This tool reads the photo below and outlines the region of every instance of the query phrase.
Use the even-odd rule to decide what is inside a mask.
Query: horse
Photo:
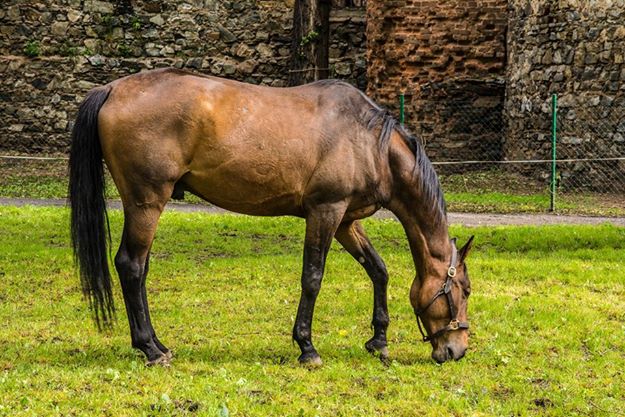
[[[372,336],[365,344],[367,351],[388,360],[387,333],[389,318],[387,303],[388,274],[385,264],[372,245],[360,221],[383,207],[393,212],[405,230],[416,271],[409,295],[424,341],[432,343],[432,358],[440,363],[463,358],[468,345],[467,303],[471,287],[465,262],[473,237],[459,250],[449,237],[445,202],[438,178],[418,139],[397,122],[389,113],[353,86],[337,80],[323,80],[297,87],[271,88],[174,69],[162,69],[136,73],[91,90],[80,106],[72,132],[69,163],[69,197],[71,209],[71,241],[82,289],[98,327],[109,326],[116,316],[107,254],[111,239],[104,193],[104,160],[123,203],[124,222],[121,240],[114,262],[121,284],[129,325],[132,346],[145,354],[148,365],[168,364],[173,354],[157,337],[150,318],[146,290],[151,248],[160,215],[169,200],[189,192],[221,208],[248,215],[269,216],[297,216],[306,220],[300,298],[292,336],[300,349],[299,363],[317,367],[322,361],[312,342],[312,314],[322,281],[327,254],[334,237],[365,270],[373,284]]]

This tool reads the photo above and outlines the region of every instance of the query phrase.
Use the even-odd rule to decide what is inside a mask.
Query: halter
[[[418,326],[424,342],[430,341],[448,332],[469,328],[469,322],[460,322],[457,318],[458,313],[453,302],[451,291],[453,280],[457,272],[456,266],[457,260],[457,251],[455,245],[452,239],[452,258],[447,273],[446,281],[443,285],[427,304],[426,306],[420,309],[415,308],[414,311],[416,315]],[[422,327],[421,320],[421,314],[425,312],[436,300],[436,299],[444,294],[447,299],[449,307],[451,319],[448,325],[440,329],[431,335],[426,335]]]

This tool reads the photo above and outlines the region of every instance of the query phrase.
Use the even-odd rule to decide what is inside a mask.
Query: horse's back
[[[353,141],[339,136],[359,134],[351,119],[341,114],[345,93],[351,87],[338,85],[317,86],[313,85],[281,89],[257,86],[211,77],[199,76],[175,70],[160,70],[137,74],[111,83],[112,91],[99,116],[101,140],[106,161],[114,177],[127,177],[130,172],[134,181],[143,180],[148,184],[181,182],[187,189],[213,203],[230,210],[253,214],[301,214],[307,193],[314,192],[311,188],[322,187],[330,194],[347,193],[359,168],[353,164],[362,164],[366,158],[362,143],[355,147]],[[126,178],[115,180],[119,187]],[[332,93],[327,89],[346,90]]]

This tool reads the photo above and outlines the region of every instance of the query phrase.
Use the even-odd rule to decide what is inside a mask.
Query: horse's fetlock
[[[152,336],[147,332],[138,332],[133,335],[132,340],[132,347],[143,351],[150,343],[153,343]]]
[[[297,342],[299,343],[305,341],[309,341],[311,338],[311,332],[310,328],[296,325],[293,330],[293,339]]]

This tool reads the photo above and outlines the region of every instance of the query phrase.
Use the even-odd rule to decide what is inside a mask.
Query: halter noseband
[[[453,280],[457,272],[456,266],[457,260],[457,252],[455,244],[452,239],[452,256],[445,283],[443,285],[427,304],[426,306],[420,309],[416,308],[414,309],[417,319],[419,330],[423,338],[423,342],[428,342],[448,332],[469,328],[469,322],[460,322],[457,318],[458,313],[453,302],[451,291]],[[421,322],[421,314],[425,312],[436,300],[436,299],[442,295],[446,296],[448,302],[451,318],[449,324],[428,336],[423,330]]]

